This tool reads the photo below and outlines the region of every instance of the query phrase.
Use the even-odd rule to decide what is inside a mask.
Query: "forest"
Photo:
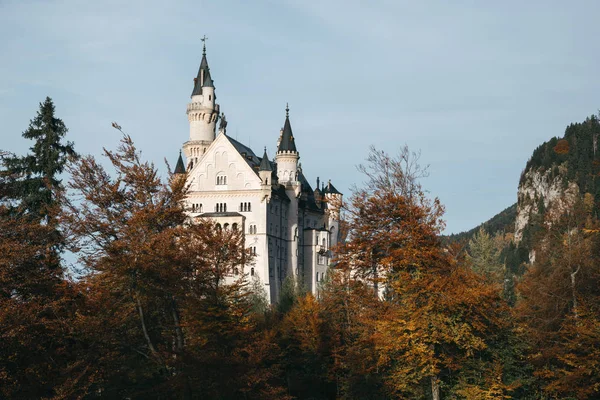
[[[252,253],[245,248],[243,231],[220,229],[208,219],[189,220],[183,204],[186,194],[185,176],[171,173],[164,179],[152,163],[142,158],[131,137],[124,133],[118,149],[104,149],[104,160],[77,153],[50,97],[46,99],[22,136],[32,145],[25,156],[2,151],[0,174],[0,398],[13,399],[592,399],[600,397],[600,227],[596,160],[581,155],[588,144],[576,131],[598,132],[598,120],[568,127],[565,137],[537,150],[529,161],[552,169],[556,160],[579,165],[571,176],[590,196],[583,196],[560,216],[544,215],[529,244],[537,253],[533,263],[522,258],[507,264],[510,236],[482,227],[472,235],[453,240],[442,237],[444,205],[424,191],[420,182],[428,171],[405,145],[394,155],[372,148],[360,169],[366,184],[356,188],[343,207],[344,240],[335,250],[334,262],[315,297],[305,291],[300,282],[288,277],[277,305],[267,304],[262,283],[251,278],[244,267],[252,264]],[[67,252],[77,255],[81,270],[73,271],[64,259]],[[508,210],[497,225],[505,227],[514,210]]]

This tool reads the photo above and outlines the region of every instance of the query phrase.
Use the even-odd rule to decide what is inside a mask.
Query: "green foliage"
[[[281,291],[279,296],[279,300],[277,304],[277,310],[282,314],[287,313],[296,303],[299,297],[302,297],[304,293],[303,288],[298,284],[293,276],[289,275],[284,279],[281,287]]]
[[[3,163],[5,169],[0,172],[0,197],[13,200],[18,203],[20,211],[28,214],[33,218],[47,221],[52,211],[52,207],[56,205],[56,196],[55,191],[61,189],[61,181],[58,175],[63,172],[69,158],[76,156],[72,142],[63,143],[63,138],[67,132],[67,128],[61,119],[55,117],[55,107],[51,99],[47,97],[40,107],[35,118],[31,120],[28,129],[23,133],[23,137],[34,141],[30,153],[25,156],[12,156],[4,158]]]
[[[251,311],[256,314],[260,315],[266,313],[269,309],[269,304],[266,291],[263,283],[258,276],[253,276],[249,285],[248,300],[251,305]]]
[[[524,182],[526,172],[538,168],[542,173],[551,168],[553,177],[558,175],[558,165],[567,165],[565,180],[576,183],[582,193],[590,192],[595,196],[596,202],[600,201],[600,123],[597,116],[592,115],[583,122],[570,124],[566,129],[562,139],[555,137],[539,146],[534,151],[521,176],[520,183]]]
[[[515,229],[515,222],[517,210],[517,204],[515,203],[494,216],[487,221],[468,231],[449,235],[445,237],[446,243],[466,243],[473,238],[474,235],[482,228],[492,236],[494,236],[499,233],[512,233]]]
[[[499,252],[495,243],[488,233],[487,233],[482,226],[475,235],[469,242],[469,246],[467,254],[468,258],[471,261],[473,270],[478,273],[484,275],[490,279],[497,280],[501,277],[502,270],[502,266],[499,260]]]

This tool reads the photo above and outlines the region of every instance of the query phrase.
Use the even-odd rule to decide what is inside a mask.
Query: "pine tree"
[[[63,171],[69,156],[74,155],[72,144],[62,145],[61,140],[66,132],[66,128],[61,120],[54,117],[54,106],[48,97],[22,136],[35,141],[31,149],[32,153],[22,157],[12,155],[3,158],[0,178],[0,397],[29,399],[50,398],[55,395],[64,382],[65,372],[74,361],[73,352],[77,345],[72,339],[73,307],[77,296],[70,282],[65,280],[60,255],[65,243],[59,230],[57,216],[60,210],[59,196],[62,189],[58,175]]]
[[[76,156],[72,142],[63,142],[64,137],[68,131],[63,121],[55,116],[55,107],[51,99],[47,97],[40,107],[35,118],[31,120],[28,129],[23,132],[23,137],[34,141],[30,154],[21,157],[17,156],[4,157],[4,169],[1,173],[0,194],[6,198],[15,201],[19,207],[20,212],[25,213],[35,219],[48,223],[55,214],[53,210],[57,201],[55,191],[61,189],[61,180],[59,176],[63,171],[70,158]]]

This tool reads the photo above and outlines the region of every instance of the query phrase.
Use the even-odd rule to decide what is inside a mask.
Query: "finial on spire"
[[[289,116],[289,105],[286,101],[286,118],[290,117]]]
[[[205,57],[206,53],[206,40],[209,38],[204,35],[203,38],[199,39],[203,42],[203,54]]]

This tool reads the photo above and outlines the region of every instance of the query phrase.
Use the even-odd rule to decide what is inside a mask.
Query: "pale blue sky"
[[[600,54],[598,50],[600,1],[364,1],[350,0],[208,1],[0,0],[0,149],[24,153],[30,144],[19,136],[46,95],[52,97],[79,153],[100,154],[102,147],[115,148],[120,136],[109,124],[116,120],[134,139],[144,155],[162,168],[164,156],[174,165],[181,145],[189,137],[185,111],[201,56],[201,36],[208,35],[208,59],[220,104],[228,119],[228,133],[260,153],[265,144],[272,157],[288,101],[291,120],[304,170],[310,181],[331,179],[338,189],[349,195],[348,187],[362,179],[354,167],[363,160],[370,144],[394,153],[403,144],[422,152],[422,162],[430,165],[430,176],[423,185],[446,205],[447,233],[469,229],[515,202],[519,175],[534,148],[552,136],[562,135],[566,125],[596,112],[600,106]]]

